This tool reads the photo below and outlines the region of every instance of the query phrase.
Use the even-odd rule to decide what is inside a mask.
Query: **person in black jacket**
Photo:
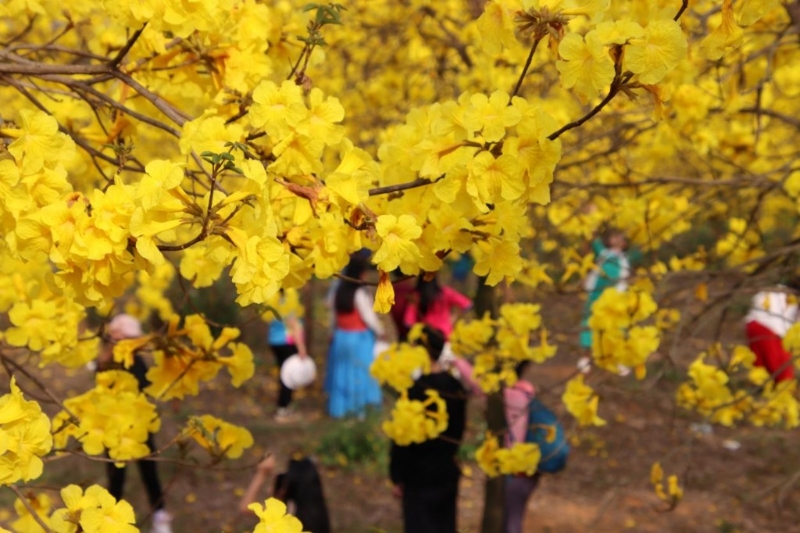
[[[461,473],[456,458],[465,431],[466,392],[459,380],[441,368],[438,361],[445,343],[444,335],[437,329],[426,326],[419,343],[426,348],[431,359],[431,372],[418,378],[408,392],[409,400],[426,400],[425,390],[436,390],[445,401],[448,415],[448,427],[438,438],[402,447],[392,442],[390,460],[390,473],[394,494],[402,500],[405,533],[456,533],[456,525],[458,486]]]

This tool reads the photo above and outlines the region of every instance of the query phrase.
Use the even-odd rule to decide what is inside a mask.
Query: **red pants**
[[[746,324],[746,332],[749,342],[749,346],[756,356],[756,365],[764,367],[777,382],[794,378],[794,373],[792,357],[784,348],[780,337],[764,326],[754,320]]]

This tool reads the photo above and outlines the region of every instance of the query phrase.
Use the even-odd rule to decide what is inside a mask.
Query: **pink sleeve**
[[[461,376],[463,382],[472,392],[474,394],[480,397],[484,397],[485,394],[477,382],[473,377],[473,366],[466,360],[460,357],[455,359],[454,364]]]
[[[455,290],[449,287],[445,286],[442,288],[444,300],[449,308],[454,306],[464,310],[470,309],[473,305],[471,299]]]
[[[406,305],[403,315],[403,324],[408,327],[412,326],[418,321],[417,314],[417,308],[415,303],[409,302]]]

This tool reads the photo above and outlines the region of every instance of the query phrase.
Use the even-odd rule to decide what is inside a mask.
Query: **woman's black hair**
[[[530,366],[531,362],[530,360],[525,360],[518,363],[515,367],[515,373],[518,379],[521,379],[522,376],[529,366]]]
[[[346,277],[351,279],[342,279],[338,288],[335,294],[334,303],[335,311],[341,313],[349,313],[353,311],[355,307],[354,301],[356,290],[362,285],[354,280],[359,280],[368,267],[368,263],[366,260],[353,256],[342,274]]]
[[[330,533],[330,521],[322,486],[321,478],[313,462],[308,458],[290,460],[288,470],[276,477],[274,496],[284,502],[293,501],[296,507],[295,515],[303,525],[303,530],[312,533]]]
[[[438,361],[442,353],[445,343],[445,337],[442,331],[425,324],[422,330],[421,336],[420,337],[416,344],[423,346],[428,352],[430,358],[434,361]]]
[[[429,280],[425,280],[425,274],[421,274],[418,278],[416,290],[419,297],[418,310],[419,319],[424,318],[435,302],[441,296],[442,290],[435,275]]]

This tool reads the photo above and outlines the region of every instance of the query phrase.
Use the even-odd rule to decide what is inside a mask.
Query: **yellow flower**
[[[245,343],[231,343],[227,346],[232,350],[232,355],[227,357],[219,357],[218,361],[226,366],[231,376],[231,382],[234,387],[238,387],[245,381],[252,378],[255,369],[253,361],[253,355],[251,349]]]
[[[476,261],[474,272],[480,276],[487,276],[486,284],[492,286],[505,279],[512,279],[519,273],[523,266],[518,243],[503,240],[493,239],[489,241],[480,241],[473,250]]]
[[[644,36],[640,38],[632,38],[625,51],[625,67],[639,75],[639,81],[644,84],[657,84],[685,58],[687,50],[687,42],[679,24],[672,20],[652,20],[645,29]]]
[[[562,39],[558,49],[561,60],[557,61],[556,66],[561,74],[562,86],[569,88],[574,87],[576,92],[589,99],[595,98],[600,90],[607,89],[614,77],[614,64],[596,31],[590,31],[585,38],[575,33],[569,33]]]
[[[480,132],[486,142],[497,142],[503,138],[507,128],[514,126],[520,121],[522,115],[516,107],[508,105],[511,97],[504,91],[499,90],[494,92],[488,97],[483,93],[473,94],[470,98],[470,105],[464,113],[464,125],[469,131]]]
[[[468,166],[469,170],[466,186],[466,190],[470,196],[485,204],[492,204],[504,200],[514,200],[520,198],[525,191],[525,186],[522,180],[522,169],[514,156],[505,154],[495,158],[489,151],[482,151],[474,157]]]
[[[524,474],[529,476],[533,475],[536,471],[541,458],[541,452],[538,445],[533,443],[521,442],[517,442],[510,448],[504,448],[497,451],[497,460],[499,464],[499,470],[501,474],[507,475]]]
[[[420,371],[424,374],[430,372],[430,358],[426,350],[422,347],[405,343],[400,344],[394,344],[386,351],[377,355],[370,367],[370,373],[379,383],[388,385],[400,392],[404,392],[413,385],[413,373]]]
[[[258,503],[252,503],[247,507],[259,517],[259,522],[252,533],[301,533],[303,527],[300,521],[295,517],[287,514],[287,508],[285,504],[279,500],[274,498],[270,498],[262,505]]]
[[[732,0],[724,0],[722,6],[721,23],[713,32],[705,37],[701,44],[701,48],[708,59],[715,60],[720,59],[724,53],[728,48],[738,46],[741,42],[743,35],[743,29],[735,22]]]
[[[22,500],[17,499],[14,503],[14,508],[19,518],[12,523],[12,528],[18,532],[41,531],[41,527],[29,510],[29,506],[35,514],[46,526],[50,527],[50,520],[49,516],[52,505],[51,497],[44,493],[36,495],[30,492],[25,495],[28,506],[25,505]]]
[[[422,230],[412,215],[403,214],[398,217],[391,215],[379,215],[376,225],[377,234],[383,240],[372,261],[384,272],[391,272],[403,263],[416,263],[421,257],[418,246],[413,241],[421,236]]]
[[[96,485],[89,486],[84,493],[78,485],[69,485],[61,490],[61,497],[66,507],[55,511],[51,517],[52,528],[55,533],[75,533],[78,529],[78,524],[84,533],[137,533],[138,529],[134,526],[135,518],[132,506],[125,500],[117,501],[106,489]]]
[[[578,421],[581,426],[591,425],[596,426],[602,426],[606,424],[606,421],[600,418],[597,413],[599,398],[591,387],[584,384],[584,375],[580,375],[570,380],[562,397],[562,399],[568,410]]]
[[[96,386],[88,392],[68,399],[64,402],[67,409],[78,418],[78,426],[73,425],[72,417],[65,411],[60,412],[54,419],[54,423],[59,430],[55,435],[60,447],[65,445],[71,436],[80,442],[85,453],[92,455],[99,455],[107,451],[111,458],[121,461],[143,457],[151,452],[146,443],[149,433],[159,430],[160,423],[155,406],[139,391],[137,379],[127,371],[106,371],[96,374]]]
[[[21,127],[17,129],[3,128],[2,133],[15,139],[8,147],[8,151],[16,160],[19,166],[23,168],[26,173],[30,174],[39,171],[47,163],[52,163],[68,159],[68,154],[74,151],[74,142],[64,134],[58,131],[58,124],[55,118],[46,113],[37,110],[21,109],[19,113]]]
[[[497,437],[492,434],[487,432],[482,444],[475,453],[476,460],[480,468],[490,477],[496,477],[499,473],[499,466],[497,463],[497,453],[500,447]]]
[[[324,98],[323,92],[318,88],[313,88],[308,95],[310,107],[305,118],[297,127],[297,131],[303,134],[317,138],[327,145],[333,145],[338,143],[342,140],[343,128],[334,124],[343,121],[345,111],[337,97],[330,97]]]
[[[427,399],[423,401],[415,400],[409,400],[405,393],[398,399],[392,411],[392,418],[382,424],[383,431],[396,443],[401,446],[406,446],[413,443],[421,443],[437,437],[446,430],[448,422],[448,415],[445,402],[435,390],[425,390]]]
[[[10,383],[11,392],[0,397],[0,484],[8,484],[37,478],[42,474],[43,464],[41,458],[52,450],[53,440],[50,432],[51,426],[49,418],[42,412],[38,403],[34,401],[25,401],[13,377]]]
[[[162,202],[162,198],[171,198],[168,194],[169,191],[178,187],[182,182],[184,175],[184,171],[181,165],[164,160],[152,160],[145,168],[146,174],[139,183],[136,192],[136,197],[141,203],[142,207],[146,210],[151,209]]]
[[[17,327],[8,328],[5,337],[9,344],[16,346],[26,346],[34,351],[42,350],[47,342],[55,338],[55,330],[47,324],[55,317],[57,309],[47,301],[41,300],[35,300],[30,304],[23,302],[19,302],[14,305],[8,314],[12,324]]]
[[[514,19],[515,13],[523,8],[521,0],[492,0],[486,3],[484,10],[477,22],[482,48],[488,54],[499,54],[503,47],[513,47],[516,42],[514,35]]]
[[[383,271],[381,271],[375,299],[374,308],[377,313],[388,313],[391,309],[395,302],[394,291],[389,274]]]
[[[187,426],[185,433],[196,441],[214,457],[227,457],[233,459],[241,457],[245,448],[251,447],[254,443],[252,435],[247,429],[226,422],[210,415],[204,415],[191,417]]]
[[[274,82],[264,81],[257,86],[253,93],[253,104],[250,109],[248,115],[251,124],[256,128],[263,128],[271,136],[282,138],[288,135],[289,131],[300,123],[306,115],[307,110],[302,98],[302,89],[291,81],[284,81],[279,88]]]

